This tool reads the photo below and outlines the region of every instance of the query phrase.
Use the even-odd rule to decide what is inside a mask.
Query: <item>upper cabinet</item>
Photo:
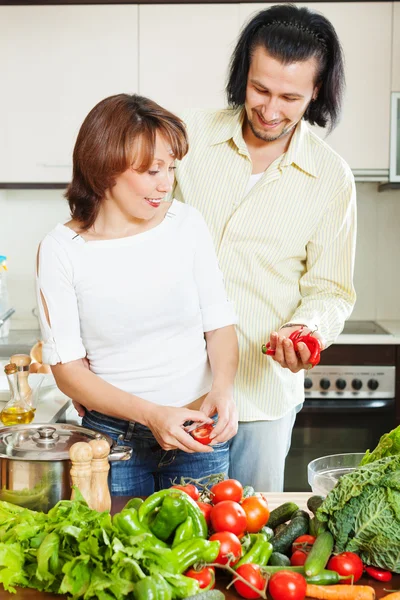
[[[395,92],[400,92],[400,2],[394,2],[393,9],[393,42],[392,65],[392,85],[391,89]]]
[[[150,97],[171,110],[178,111],[187,108],[220,108],[226,105],[224,90],[229,59],[239,30],[239,4],[211,4],[140,5],[139,80],[140,93]]]
[[[226,105],[224,92],[230,57],[242,26],[252,14],[273,4],[210,3],[200,4],[151,4],[0,6],[0,74],[2,85],[0,97],[0,183],[64,183],[70,181],[72,150],[79,127],[89,110],[104,97],[122,92],[138,92],[177,112],[187,108],[220,108]],[[323,13],[333,22],[344,48],[347,84],[342,121],[326,141],[350,164],[353,170],[387,170],[389,166],[390,91],[400,91],[400,2],[341,2],[310,2],[308,6]],[[319,136],[326,137],[325,131],[316,129]]]
[[[317,2],[315,3],[296,3],[300,6],[307,6],[322,13],[333,23],[343,47],[345,59],[346,81],[346,90],[341,121],[335,130],[327,138],[324,129],[315,128],[316,133],[321,137],[345,159],[353,170],[387,170],[389,166],[390,92],[391,68],[392,2]],[[241,20],[243,24],[254,13],[272,4],[241,4]],[[397,66],[397,76],[400,77],[399,60]]]
[[[80,126],[87,113],[98,101],[112,94],[138,91],[138,7],[134,5],[113,5],[69,6],[0,6],[0,74],[1,78],[0,113],[0,182],[16,182],[65,183],[71,179],[72,150]]]

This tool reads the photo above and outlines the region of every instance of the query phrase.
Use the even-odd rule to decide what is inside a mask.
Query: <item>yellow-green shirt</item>
[[[261,353],[261,347],[282,324],[289,322],[306,324],[318,330],[329,345],[339,334],[355,303],[353,280],[356,228],[356,203],[354,179],[348,165],[302,121],[297,126],[287,151],[273,162],[252,189],[246,194],[252,170],[251,159],[242,135],[243,110],[226,109],[217,111],[192,111],[182,116],[188,128],[190,148],[188,155],[177,164],[175,198],[194,206],[201,211],[213,236],[228,295],[237,312],[240,359],[235,385],[235,396],[241,421],[272,420],[281,417],[304,400],[304,372],[294,374]]]

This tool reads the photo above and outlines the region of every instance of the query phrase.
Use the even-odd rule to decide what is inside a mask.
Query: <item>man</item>
[[[204,216],[212,233],[230,299],[234,301],[238,316],[240,363],[235,383],[235,397],[239,410],[239,432],[231,442],[230,476],[261,491],[279,491],[283,489],[284,467],[296,414],[304,399],[304,373],[310,354],[305,343],[300,343],[296,355],[289,335],[303,325],[305,333],[313,331],[325,348],[337,338],[355,303],[355,294],[352,282],[355,250],[356,210],[354,180],[348,165],[307,127],[306,122],[333,129],[339,117],[344,83],[342,51],[333,25],[323,15],[289,4],[280,4],[260,12],[244,27],[232,56],[227,91],[230,109],[215,111],[196,111],[185,116],[190,142],[189,154],[177,165],[175,197],[198,208]],[[273,358],[263,356],[260,346],[269,340],[276,352]]]

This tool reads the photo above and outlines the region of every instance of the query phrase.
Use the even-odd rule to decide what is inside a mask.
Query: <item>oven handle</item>
[[[301,412],[304,413],[340,412],[352,412],[361,411],[365,413],[370,411],[379,412],[384,412],[393,410],[395,406],[395,398],[389,399],[366,399],[354,400],[350,399],[334,400],[318,400],[306,399]]]

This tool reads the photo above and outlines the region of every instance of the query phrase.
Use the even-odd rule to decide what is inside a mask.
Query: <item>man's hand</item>
[[[277,332],[272,332],[270,336],[270,349],[275,351],[275,355],[270,357],[280,364],[283,368],[287,368],[294,373],[296,373],[303,369],[308,369],[311,353],[306,344],[300,341],[297,346],[299,357],[295,352],[293,344],[289,337],[292,333],[299,330],[300,326],[293,326],[291,327],[283,327]],[[324,343],[319,333],[316,330],[313,334],[321,343],[321,349],[324,349]],[[304,336],[312,331],[304,326],[302,333]]]
[[[238,417],[237,408],[233,399],[233,390],[212,389],[205,398],[200,408],[204,413],[210,417],[218,413],[218,421],[211,435],[212,441],[211,446],[231,439],[237,433],[238,427]]]

